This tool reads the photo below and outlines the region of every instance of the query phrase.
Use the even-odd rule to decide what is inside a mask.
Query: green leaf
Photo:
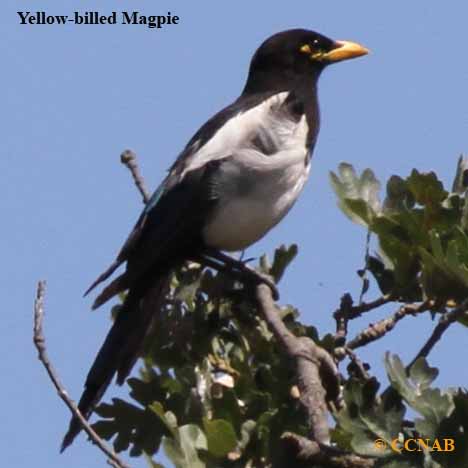
[[[100,420],[93,424],[93,429],[94,429],[96,433],[98,433],[100,437],[106,440],[110,440],[115,434],[117,431],[117,429],[114,421],[106,420]]]
[[[162,436],[166,433],[165,428],[149,409],[142,409],[116,398],[112,400],[112,405],[106,404],[102,404],[96,408],[96,413],[107,419],[98,421],[92,425],[98,434],[108,440],[115,435],[116,437],[113,444],[116,451],[119,452],[128,449],[131,445],[130,456],[136,456],[140,455],[144,452],[150,454],[154,453],[158,450]]]
[[[236,434],[232,426],[228,421],[220,419],[210,420],[204,418],[203,423],[208,445],[208,451],[215,457],[221,458],[225,456],[236,447],[237,443]]]
[[[431,368],[425,359],[421,357],[416,360],[414,364],[410,367],[409,372],[410,378],[413,382],[421,391],[429,387],[433,381],[437,378],[439,372],[437,368]]]
[[[440,234],[434,230],[429,231],[430,243],[430,250],[420,248],[419,252],[421,256],[422,264],[422,282],[427,298],[438,298],[440,302],[444,302],[449,299],[456,300],[463,300],[468,294],[468,265],[464,263],[467,259],[466,243],[465,234],[458,231],[454,231],[455,237],[447,243],[445,249],[442,242]]]
[[[198,450],[207,450],[207,443],[205,435],[197,425],[191,424],[187,424],[176,429],[176,437],[172,438],[166,437],[163,440],[163,446],[166,454],[171,460],[177,468],[205,468],[205,463],[198,457]]]
[[[435,205],[440,203],[447,197],[448,193],[444,190],[442,182],[440,182],[434,172],[424,173],[419,173],[415,168],[407,180],[407,186],[412,193],[417,203],[421,205]]]
[[[298,251],[297,245],[293,244],[288,247],[284,245],[277,249],[275,251],[273,263],[270,269],[269,273],[274,279],[277,284],[280,281],[286,269],[293,260],[297,255]]]
[[[466,390],[459,389],[452,393],[453,399],[455,406],[454,410],[448,418],[444,419],[438,428],[436,437],[442,444],[445,439],[452,440],[455,450],[435,453],[433,454],[433,458],[444,466],[449,466],[455,468],[466,468],[468,465],[468,439],[466,435],[468,434],[468,394]],[[447,446],[452,444],[448,441]]]
[[[226,420],[237,432],[241,426],[244,416],[242,410],[239,405],[239,401],[235,391],[229,388],[224,388],[221,397],[212,399],[212,409],[214,418]],[[243,382],[236,384],[236,389],[242,385]]]
[[[370,436],[364,432],[358,431],[352,438],[351,442],[351,446],[354,451],[359,454],[365,456],[378,457],[376,458],[386,457],[392,453],[388,443],[385,449],[379,448],[376,446],[375,441],[377,437]]]
[[[193,424],[188,424],[183,426],[179,427],[179,436],[183,447],[185,443],[186,444],[191,447],[194,447],[199,450],[207,450],[207,440],[205,435],[201,429],[197,425]]]
[[[166,455],[174,464],[175,468],[205,468],[205,464],[200,459],[195,449],[184,451],[181,448],[174,439],[169,438],[165,437],[163,440],[163,447]]]
[[[453,183],[452,188],[452,192],[456,193],[461,194],[465,193],[468,187],[468,158],[461,155],[458,160],[456,172]]]
[[[330,177],[331,184],[338,198],[340,208],[352,221],[365,226],[369,225],[374,217],[381,211],[381,206],[378,195],[380,188],[380,184],[370,169],[365,169],[359,178],[354,169],[350,164],[343,163],[339,165],[338,171],[339,175],[331,172]]]
[[[177,436],[177,420],[174,414],[170,412],[165,412],[163,407],[160,402],[156,401],[149,405],[149,409],[160,418],[161,421],[165,426],[170,433],[175,437]]]
[[[152,459],[149,455],[145,453],[144,456],[146,461],[150,467],[151,468],[165,468],[162,464],[158,463]]]
[[[413,208],[415,202],[414,197],[405,180],[398,176],[395,175],[390,177],[386,187],[387,193],[384,203],[384,213],[399,212]]]
[[[351,220],[362,225],[367,226],[370,224],[375,215],[373,211],[371,211],[369,205],[365,200],[359,199],[354,199],[348,198],[343,201],[341,206],[344,212],[349,216]]]
[[[384,234],[379,236],[381,252],[392,265],[393,269],[393,273],[394,287],[398,290],[407,290],[412,286],[413,291],[416,291],[418,266],[416,252],[408,242],[404,241],[393,235],[389,234]]]
[[[429,367],[422,357],[410,377],[407,376],[406,371],[400,359],[397,355],[392,355],[387,352],[385,356],[385,365],[390,382],[392,386],[412,408],[421,414],[424,418],[415,421],[416,429],[427,437],[434,437],[437,427],[443,419],[450,415],[454,407],[453,399],[449,393],[442,394],[439,389],[428,388],[428,386],[434,379],[437,374],[437,370]]]
[[[378,383],[374,378],[364,383],[355,379],[349,379],[345,386],[344,397],[346,404],[344,408],[334,415],[338,423],[339,437],[342,440],[350,439],[348,443],[354,451],[363,455],[370,455],[380,457],[385,457],[392,453],[389,448],[385,450],[376,447],[375,439],[382,439],[388,448],[392,440],[397,436],[401,429],[405,409],[399,400],[391,400],[387,398],[381,400],[377,398]]]
[[[381,205],[379,197],[379,192],[381,187],[380,183],[375,176],[371,169],[365,169],[361,175],[359,182],[360,184],[360,197],[368,203],[373,212],[377,213],[381,211]]]
[[[255,429],[257,424],[255,421],[251,420],[247,420],[242,424],[241,431],[241,438],[238,444],[238,449],[243,450],[247,445],[251,439],[253,433]]]
[[[379,257],[370,255],[368,258],[367,267],[374,277],[380,289],[383,294],[388,294],[394,289],[395,285],[395,276],[393,271],[389,268],[387,268],[385,264]]]

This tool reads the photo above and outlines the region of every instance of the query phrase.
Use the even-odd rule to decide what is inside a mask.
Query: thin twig
[[[384,336],[395,327],[395,326],[400,320],[409,315],[414,315],[428,310],[430,304],[428,301],[418,304],[406,304],[401,306],[393,315],[374,324],[370,324],[366,329],[361,332],[354,338],[347,343],[346,347],[352,350],[365,345],[371,342],[375,341]]]
[[[307,416],[310,438],[319,443],[328,444],[330,440],[329,428],[327,417],[327,401],[335,401],[337,406],[340,393],[338,372],[333,359],[326,350],[318,346],[309,337],[297,337],[289,331],[283,322],[274,303],[271,290],[268,286],[262,284],[257,286],[256,293],[259,309],[272,332],[288,356],[295,362],[300,395],[299,399]]]
[[[434,329],[431,335],[428,339],[424,345],[411,362],[407,367],[408,370],[420,357],[428,358],[427,357],[435,345],[441,338],[444,333],[449,327],[453,323],[467,313],[468,307],[468,299],[463,301],[459,306],[453,309],[449,312],[444,313],[441,317],[438,323]]]
[[[394,297],[390,294],[384,295],[374,300],[366,303],[364,301],[357,306],[353,306],[353,300],[350,294],[348,292],[342,296],[339,308],[333,313],[336,323],[336,329],[335,340],[338,346],[344,343],[348,330],[348,323],[349,321],[359,317],[364,313],[365,313],[380,307],[394,300]]]
[[[342,346],[346,341],[348,330],[348,325],[349,317],[351,313],[350,310],[353,306],[353,301],[352,297],[348,292],[341,297],[339,309],[336,310],[333,315],[335,319],[336,323],[335,346]]]
[[[148,203],[150,198],[150,194],[146,187],[144,180],[139,170],[136,154],[132,151],[127,149],[121,155],[121,163],[125,165],[130,171],[135,184],[139,191],[142,196],[144,204]]]
[[[38,356],[45,368],[49,377],[57,391],[60,398],[61,398],[72,413],[80,422],[83,429],[103,453],[109,458],[108,463],[117,468],[129,468],[129,465],[125,464],[107,445],[92,428],[87,421],[82,415],[77,406],[69,397],[58,377],[56,372],[47,354],[45,338],[43,332],[44,303],[45,289],[46,281],[39,281],[34,306],[34,329],[33,340],[38,352]]]
[[[287,432],[282,435],[282,441],[286,448],[291,454],[293,458],[306,462],[309,464],[324,466],[332,468],[370,468],[375,466],[376,460],[372,458],[367,458],[354,453],[346,452],[332,446],[323,445],[291,432]]]
[[[348,372],[352,372],[356,371],[361,379],[366,381],[370,379],[370,375],[367,371],[366,365],[360,360],[356,353],[355,353],[349,348],[345,346],[345,351],[350,359],[350,366],[353,366],[348,368]]]
[[[360,316],[364,313],[373,310],[394,300],[395,298],[390,294],[386,294],[372,301],[360,303],[358,306],[353,306],[350,311],[350,319],[356,318]]]

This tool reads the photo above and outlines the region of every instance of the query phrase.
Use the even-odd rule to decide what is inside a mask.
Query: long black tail
[[[88,419],[114,377],[117,373],[117,384],[122,385],[139,356],[144,341],[152,327],[153,322],[163,304],[169,285],[170,275],[166,274],[152,279],[150,287],[144,284],[130,289],[121,309],[96,357],[85,382],[85,388],[78,405],[83,416]],[[81,430],[79,419],[73,417],[70,422],[69,428],[63,440],[61,447],[61,453],[70,445]]]

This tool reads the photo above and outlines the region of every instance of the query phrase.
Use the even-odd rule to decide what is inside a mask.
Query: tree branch
[[[364,313],[368,312],[388,303],[395,299],[392,295],[388,294],[380,297],[370,302],[366,303],[362,302],[357,306],[353,306],[353,300],[350,294],[347,293],[342,296],[339,308],[333,313],[336,323],[336,332],[335,339],[337,343],[344,342],[347,335],[349,321],[359,317]]]
[[[136,154],[132,151],[127,149],[121,155],[121,163],[125,165],[130,171],[135,184],[139,191],[142,196],[144,204],[148,202],[150,198],[150,194],[146,187],[144,180],[139,170]]]
[[[361,380],[367,381],[371,378],[367,371],[369,367],[368,365],[363,363],[356,354],[349,348],[345,346],[345,351],[351,361],[348,367],[348,371],[350,374],[357,374]]]
[[[415,362],[418,358],[422,357],[427,358],[427,357],[435,345],[441,338],[444,333],[449,327],[453,323],[459,319],[467,313],[468,307],[468,298],[457,307],[453,309],[449,312],[444,313],[441,317],[438,323],[434,329],[431,335],[428,339],[424,345],[415,357],[407,367],[408,370]]]
[[[71,412],[80,422],[83,429],[91,439],[105,455],[109,458],[108,463],[116,468],[130,468],[116,454],[113,450],[108,447],[107,445],[91,427],[88,422],[82,415],[77,406],[70,398],[59,379],[55,370],[47,354],[45,339],[43,332],[44,302],[45,290],[46,281],[39,281],[37,288],[36,298],[34,304],[34,329],[33,340],[38,352],[38,357],[44,366],[47,372],[49,377],[57,391],[59,396],[64,402]]]
[[[375,324],[371,324],[364,330],[346,344],[346,347],[352,350],[363,346],[384,336],[395,327],[396,324],[407,315],[414,315],[428,310],[430,304],[427,301],[419,304],[407,304],[403,305],[390,317],[381,320]]]
[[[356,306],[351,307],[349,319],[353,319],[358,317],[362,315],[363,313],[368,312],[388,303],[394,300],[394,298],[391,294],[387,294],[380,297],[372,301],[368,302],[363,302]]]
[[[297,337],[289,331],[278,314],[276,305],[273,300],[272,293],[268,286],[262,284],[257,286],[256,293],[259,309],[272,332],[289,357],[295,362],[300,395],[299,399],[307,416],[310,438],[318,443],[329,444],[330,438],[327,416],[327,401],[334,401],[338,407],[340,393],[338,372],[333,359],[326,350],[318,346],[310,339],[306,337]]]
[[[334,447],[320,444],[293,433],[287,432],[281,437],[283,442],[289,450],[293,452],[292,456],[297,459],[308,463],[309,464],[324,466],[332,468],[370,468],[375,466],[376,461],[371,458],[367,458],[351,453],[340,450]]]

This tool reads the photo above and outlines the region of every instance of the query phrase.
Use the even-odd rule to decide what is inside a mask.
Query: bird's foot
[[[211,249],[201,256],[202,262],[218,271],[225,271],[235,275],[241,280],[248,279],[256,284],[263,283],[267,285],[271,289],[274,300],[279,300],[279,293],[275,283],[272,277],[266,274],[262,273],[247,265],[247,261],[237,260],[221,252]]]
[[[245,268],[242,273],[248,275],[256,284],[263,283],[267,285],[271,290],[273,298],[276,302],[279,298],[279,292],[274,281],[272,277],[266,274],[257,271],[251,268],[244,264]]]

